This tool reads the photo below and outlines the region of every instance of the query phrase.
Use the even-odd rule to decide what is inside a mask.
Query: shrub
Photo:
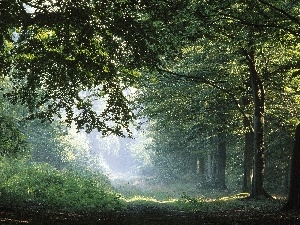
[[[72,211],[103,211],[112,210],[123,206],[119,195],[114,192],[106,176],[100,173],[92,172],[87,170],[79,172],[65,169],[60,171],[49,165],[44,163],[34,163],[23,160],[6,159],[2,159],[0,165],[0,174],[2,175],[0,179],[0,188],[2,203],[12,205],[20,205],[37,204],[48,208]]]

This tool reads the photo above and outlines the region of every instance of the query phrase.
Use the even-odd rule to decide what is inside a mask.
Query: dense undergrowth
[[[156,209],[195,212],[197,211],[208,212],[230,210],[279,210],[284,203],[284,199],[263,200],[244,200],[248,193],[227,192],[222,192],[211,190],[200,190],[195,186],[191,184],[174,184],[170,185],[152,184],[132,185],[128,183],[122,185],[118,185],[113,188],[108,178],[100,172],[85,170],[66,169],[59,170],[45,163],[35,163],[28,160],[21,160],[6,158],[2,158],[0,165],[0,195],[1,201],[0,205],[5,206],[26,206],[44,208],[48,210],[92,212],[127,210],[135,207]]]
[[[36,163],[25,160],[19,160],[6,158],[2,158],[0,165],[0,196],[2,205],[17,206],[30,206],[43,207],[48,209],[72,211],[94,211],[92,210],[103,211],[114,210],[123,206],[123,202],[120,197],[113,189],[107,177],[101,173],[87,170],[65,169],[59,170],[45,163]]]

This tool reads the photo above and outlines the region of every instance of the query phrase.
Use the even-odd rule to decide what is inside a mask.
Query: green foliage
[[[146,146],[154,162],[167,172],[163,174],[166,181],[171,174],[183,178],[193,170],[193,175],[187,177],[192,180],[197,175],[197,169],[189,167],[201,158],[215,157],[216,141],[216,133],[221,130],[226,138],[230,158],[227,162],[227,170],[231,181],[235,176],[240,182],[242,151],[241,138],[246,129],[253,128],[253,106],[257,105],[251,95],[255,95],[255,85],[251,85],[251,64],[257,75],[253,81],[262,81],[258,87],[266,92],[266,98],[261,96],[262,109],[267,109],[256,115],[263,115],[266,122],[266,146],[269,171],[273,168],[286,168],[286,161],[280,163],[276,158],[287,157],[287,149],[280,144],[272,143],[272,137],[283,136],[282,143],[287,143],[292,129],[298,122],[300,94],[299,83],[299,2],[270,1],[266,2],[262,0],[241,2],[230,0],[221,2],[216,0],[198,1],[184,1],[178,0],[170,2],[124,0],[126,1],[55,1],[40,5],[37,1],[1,1],[0,28],[0,73],[13,83],[6,93],[11,100],[28,106],[31,114],[29,118],[47,119],[51,121],[58,116],[70,125],[74,119],[78,128],[83,128],[89,131],[96,128],[105,135],[112,133],[120,135],[129,131],[129,121],[134,118],[128,98],[124,93],[127,87],[135,84],[137,78],[142,78],[142,82],[138,86],[142,93],[138,108],[142,107],[145,117],[153,119],[150,137],[153,141]],[[100,98],[104,99],[106,107],[97,111],[93,101]],[[31,14],[24,9],[24,3],[35,9]],[[12,32],[18,32],[19,38],[12,40]],[[78,149],[69,148],[69,156]],[[243,123],[245,118],[250,122],[246,128]],[[47,137],[55,139],[55,131]],[[140,74],[140,67],[148,71]],[[53,150],[54,155],[62,156],[57,151]],[[264,141],[262,136],[256,143]],[[158,73],[153,73],[153,68],[157,69]],[[6,147],[12,145],[7,142]]]
[[[37,162],[42,162],[47,163],[57,168],[60,168],[66,165],[66,160],[64,160],[66,152],[66,146],[62,144],[59,139],[63,134],[62,127],[56,122],[51,123],[47,122],[41,123],[41,120],[33,120],[31,121],[27,121],[22,124],[22,131],[26,134],[25,136],[29,146],[30,150],[30,154],[32,161]]]
[[[144,15],[142,3],[134,0],[100,2],[102,1],[72,1],[68,0],[61,2],[49,2],[45,5],[35,1],[24,1],[0,2],[6,10],[1,15],[1,22],[0,26],[1,36],[0,40],[5,40],[10,45],[10,50],[5,59],[7,62],[4,68],[0,67],[5,76],[12,78],[13,88],[7,95],[14,102],[20,102],[28,107],[31,114],[28,118],[36,118],[53,121],[56,116],[62,117],[69,125],[74,121],[79,129],[91,130],[97,129],[105,135],[112,133],[119,135],[129,131],[129,121],[134,117],[124,93],[127,87],[133,83],[140,74],[137,69],[146,65],[153,66],[158,62],[157,49],[152,45],[161,41],[147,35],[153,33],[153,26]],[[100,98],[105,99],[106,105],[105,109],[99,112],[93,108],[93,101]],[[9,47],[0,42],[0,50],[1,62],[4,57],[2,53]],[[19,39],[11,40],[10,30],[18,32]],[[89,91],[88,96],[82,96],[81,91]],[[25,6],[31,9],[26,12]],[[4,22],[9,18],[9,23]]]
[[[97,173],[86,170],[80,172],[68,170],[58,170],[45,163],[30,163],[24,160],[17,160],[2,158],[0,165],[0,175],[1,173],[0,184],[1,200],[2,204],[15,205],[39,205],[46,208],[59,210],[74,211],[102,211],[113,210],[122,207],[122,202],[119,195],[114,192],[107,177],[101,173]]]
[[[15,156],[19,155],[26,152],[28,149],[28,144],[26,141],[25,135],[21,132],[20,128],[17,123],[16,120],[10,117],[1,115],[3,116],[0,116],[0,155]]]
[[[249,55],[254,54],[253,63],[258,76],[257,80],[262,80],[261,87],[267,97],[262,99],[266,128],[264,132],[266,139],[266,161],[266,168],[269,187],[276,183],[272,190],[283,188],[288,160],[277,161],[282,158],[288,159],[289,150],[279,143],[289,143],[291,131],[298,122],[299,109],[299,19],[298,14],[299,4],[295,1],[288,3],[280,1],[272,1],[268,4],[264,1],[244,2],[231,1],[221,2],[213,0],[199,2],[194,1],[179,5],[177,0],[168,6],[176,8],[176,15],[164,13],[163,4],[148,14],[157,16],[156,22],[167,31],[173,27],[177,27],[175,40],[181,39],[185,46],[178,45],[178,55],[172,58],[166,57],[165,64],[159,66],[158,73],[144,74],[145,79],[141,83],[140,99],[143,116],[153,120],[149,132],[153,142],[146,147],[154,152],[154,157],[159,168],[166,171],[166,175],[176,175],[180,177],[185,177],[184,172],[189,171],[187,166],[193,163],[189,160],[202,156],[207,156],[215,157],[214,152],[216,145],[216,132],[221,129],[225,134],[228,154],[227,163],[227,180],[229,184],[233,181],[237,184],[241,185],[242,172],[243,134],[248,130],[253,128],[254,117],[253,108],[258,102],[252,97],[263,93],[255,93],[255,85],[250,86],[251,74],[249,67]],[[281,136],[280,140],[272,140],[272,138]],[[249,122],[246,128],[245,119]],[[262,135],[259,141],[264,142]],[[183,14],[188,10],[188,16]]]

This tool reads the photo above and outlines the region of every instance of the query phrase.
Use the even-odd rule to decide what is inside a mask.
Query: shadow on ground
[[[130,203],[125,210],[111,212],[77,213],[63,213],[48,211],[44,209],[38,209],[19,207],[12,208],[4,207],[0,207],[0,224],[12,224],[57,225],[105,225],[178,225],[197,225],[201,224],[210,225],[215,225],[219,224],[230,225],[266,224],[279,225],[300,224],[300,213],[296,212],[269,211],[253,210],[232,210],[209,212],[198,211],[190,212],[181,211],[172,207],[158,203],[157,205],[153,204],[149,205],[134,203]]]

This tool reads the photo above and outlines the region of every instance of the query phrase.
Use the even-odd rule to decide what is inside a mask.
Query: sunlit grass
[[[147,182],[148,181],[134,181],[124,182],[118,181],[120,182],[114,185],[116,190],[126,199],[130,199],[136,196],[151,198],[155,199],[160,202],[167,201],[171,201],[175,199],[179,199],[184,193],[188,193],[189,196],[195,197],[200,195],[210,196],[211,194],[206,191],[202,195],[201,190],[197,188],[195,184],[183,183],[167,184]]]
[[[246,197],[250,195],[247,193],[240,193],[221,197],[212,198],[214,197],[206,198],[208,197],[191,197],[187,195],[180,196],[182,197],[163,200],[159,200],[153,197],[141,196],[138,195],[127,198],[125,200],[127,204],[150,205],[158,207],[168,207],[182,211],[199,211],[210,212],[214,211],[241,210],[245,211],[252,210],[276,210],[281,208],[284,201],[275,199],[273,200],[264,199],[262,200],[256,200],[246,199]]]
[[[256,200],[246,199],[249,197],[249,193],[244,193],[225,191],[207,190],[199,189],[191,184],[178,184],[166,186],[149,184],[142,188],[127,183],[126,185],[120,187],[122,197],[125,202],[130,205],[135,204],[141,206],[151,205],[151,206],[159,208],[168,208],[184,211],[194,212],[195,211],[211,212],[215,211],[240,210],[244,211],[253,210],[274,210],[279,209],[283,206],[284,198],[271,200],[266,199]]]
[[[227,196],[222,197],[217,200],[224,201],[228,201],[238,199],[243,199],[250,196],[250,194],[248,193],[238,193],[238,194]]]
[[[134,202],[145,202],[162,203],[173,203],[179,200],[175,198],[170,199],[160,200],[159,200],[154,197],[145,196],[135,195],[137,196],[133,196],[129,198],[124,198],[124,199],[127,203]]]

